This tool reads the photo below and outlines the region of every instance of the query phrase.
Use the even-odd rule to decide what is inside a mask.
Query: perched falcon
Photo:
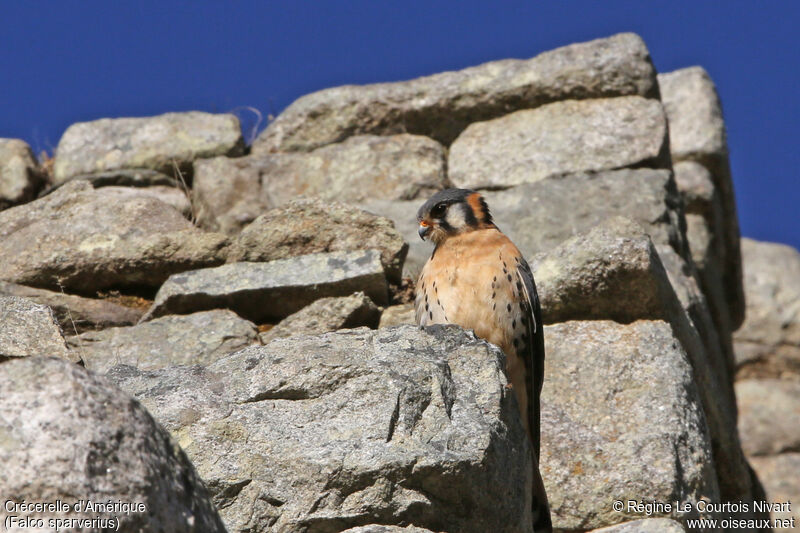
[[[479,192],[462,189],[448,189],[436,193],[418,210],[419,234],[422,239],[431,239],[435,247],[418,280],[415,306],[417,323],[422,326],[433,324],[456,324],[474,331],[476,335],[500,347],[506,355],[508,379],[518,401],[524,426],[529,435],[534,457],[534,530],[538,532],[551,530],[547,499],[538,469],[540,433],[540,394],[543,382],[544,360],[544,344],[540,305],[531,270],[518,249],[494,224],[486,202]]]

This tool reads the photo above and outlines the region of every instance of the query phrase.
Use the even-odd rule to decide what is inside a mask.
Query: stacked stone
[[[744,238],[741,243],[743,263],[746,316],[744,323],[733,335],[737,372],[736,392],[739,405],[739,430],[742,446],[763,487],[767,502],[792,502],[791,510],[781,509],[772,514],[774,519],[787,520],[786,527],[776,527],[774,531],[792,531],[800,521],[800,507],[795,504],[800,499],[800,252],[785,245],[756,241]],[[793,517],[795,526],[790,526]]]
[[[514,401],[505,388],[503,353],[454,325],[421,331],[409,322],[408,292],[430,249],[416,234],[415,210],[433,191],[452,186],[482,190],[500,227],[517,243],[532,265],[542,301],[547,355],[543,395],[541,468],[557,530],[677,531],[688,518],[699,516],[697,502],[750,502],[761,496],[739,442],[735,396],[734,371],[750,376],[784,365],[766,346],[786,346],[782,338],[743,337],[754,356],[734,356],[731,335],[744,316],[739,237],[720,106],[710,79],[699,67],[657,76],[643,40],[629,33],[549,51],[529,60],[506,60],[404,82],[332,88],[301,97],[272,122],[248,150],[233,116],[199,113],[170,114],[146,119],[107,119],[70,126],[58,146],[50,188],[36,201],[31,191],[1,204],[0,220],[0,300],[14,320],[0,321],[0,370],[27,376],[37,367],[72,376],[76,398],[96,380],[140,409],[142,404],[179,444],[197,470],[198,502],[176,497],[177,513],[196,513],[212,531],[218,517],[205,514],[205,487],[228,531],[530,531],[530,455]],[[659,509],[655,518],[634,507],[613,508],[613,500],[677,501],[692,512]],[[42,384],[13,392],[15,410],[52,387],[48,377],[33,375]],[[796,455],[793,446],[753,453],[742,429],[742,440],[755,465],[763,457]],[[94,374],[29,356],[47,354],[79,361]],[[19,463],[5,442],[27,442],[31,436],[9,428],[16,440],[0,440],[0,456]],[[68,462],[36,473],[57,487]],[[38,176],[35,161],[17,157],[13,167]],[[182,495],[186,485],[152,488]],[[83,452],[87,445],[78,439],[66,445]]]

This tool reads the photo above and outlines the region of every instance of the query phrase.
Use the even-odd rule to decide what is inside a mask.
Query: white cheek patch
[[[462,204],[454,204],[447,210],[446,219],[447,223],[452,227],[457,230],[463,229],[467,225],[466,220],[466,211],[465,213],[466,206]]]

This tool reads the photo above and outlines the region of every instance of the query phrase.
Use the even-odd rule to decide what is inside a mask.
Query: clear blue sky
[[[800,118],[800,48],[797,31],[800,21],[800,1],[606,1],[448,2],[382,1],[232,2],[108,1],[52,2],[32,1],[4,3],[0,31],[0,102],[1,106],[0,136],[24,138],[38,151],[53,148],[69,123],[105,117],[155,115],[163,112],[198,109],[221,113],[249,106],[274,115],[304,93],[341,84],[401,80],[508,57],[526,58],[553,47],[631,30],[644,37],[660,73],[695,64],[704,65],[716,82],[725,112],[742,235],[800,246],[800,179],[800,149],[796,133]],[[245,124],[253,125],[246,111],[240,111]]]

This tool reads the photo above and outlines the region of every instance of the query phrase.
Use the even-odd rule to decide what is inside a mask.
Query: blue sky
[[[37,150],[52,151],[68,124],[104,117],[141,116],[195,109],[215,112],[238,111],[247,127],[254,125],[247,105],[274,115],[304,93],[341,84],[401,80],[508,57],[527,58],[554,47],[632,30],[645,39],[660,73],[695,64],[703,65],[715,80],[724,106],[742,234],[753,238],[788,243],[800,249],[800,187],[798,176],[800,157],[795,133],[800,122],[800,46],[795,32],[800,20],[800,3],[787,1],[638,1],[418,2],[414,1],[200,2],[47,2],[33,1],[5,3],[1,26],[0,136],[24,138]]]

